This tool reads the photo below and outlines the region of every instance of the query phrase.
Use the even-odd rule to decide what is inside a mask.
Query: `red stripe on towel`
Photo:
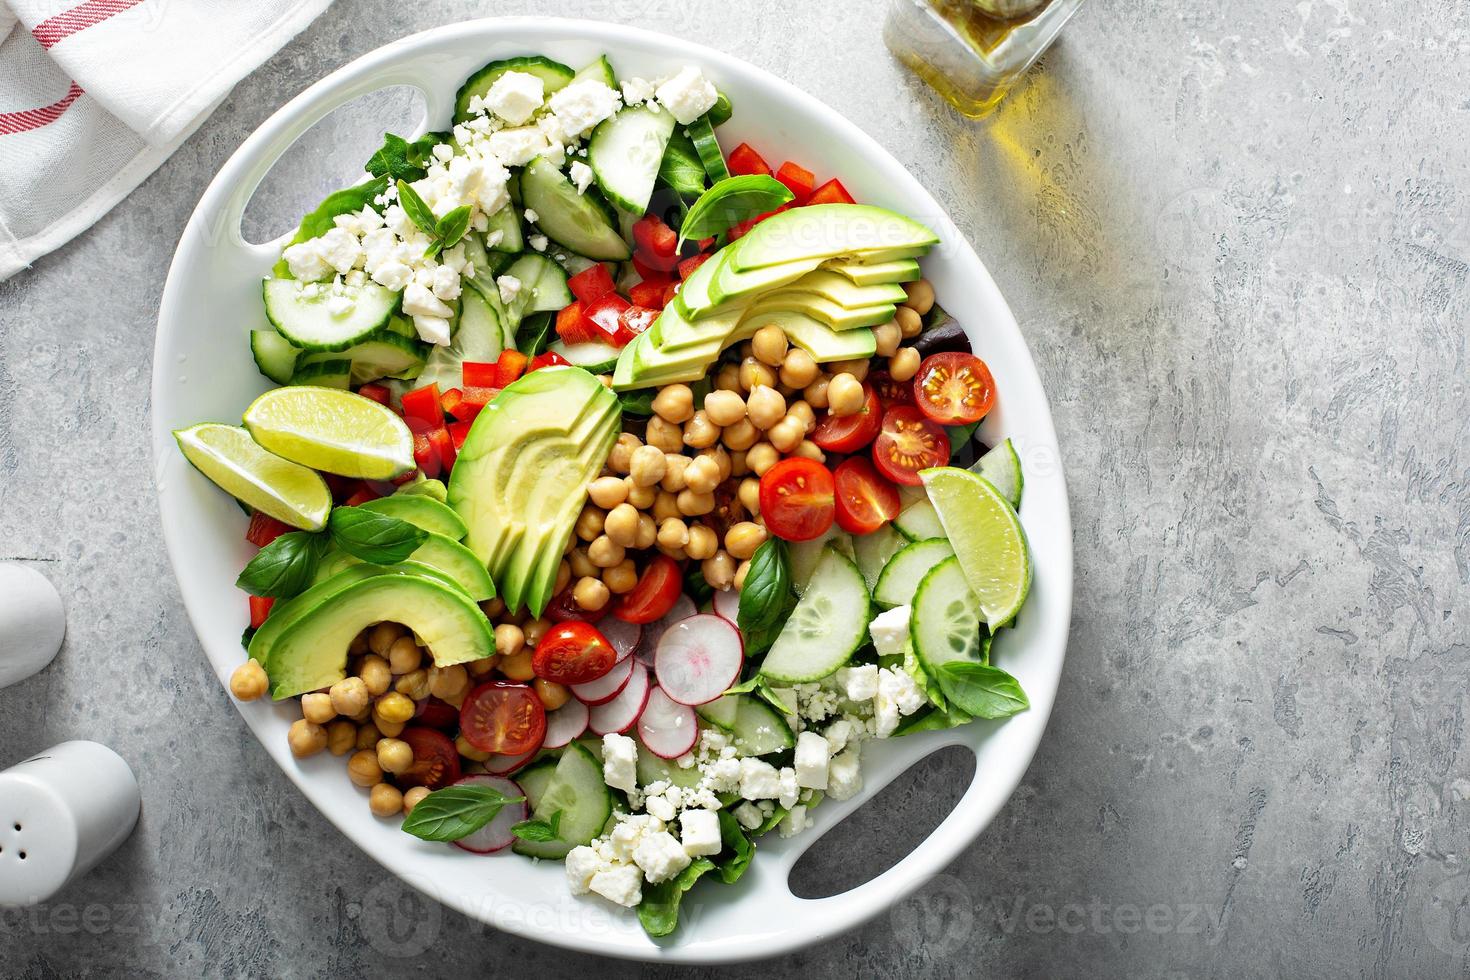
[[[0,113],[0,135],[10,135],[38,128],[49,124],[57,120],[83,92],[80,86],[73,80],[66,95],[59,101],[44,107],[8,113]]]
[[[144,1],[142,0],[85,0],[85,2],[41,22],[31,31],[44,48],[50,48],[64,39],[97,24]]]

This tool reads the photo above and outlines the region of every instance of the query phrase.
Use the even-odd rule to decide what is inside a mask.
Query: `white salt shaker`
[[[40,753],[0,773],[0,907],[27,906],[47,901],[110,854],[132,833],[140,813],[141,799],[138,785],[129,765],[109,748],[91,741],[68,741]]]
[[[18,563],[0,563],[0,689],[28,678],[48,666],[61,647],[65,631],[65,619],[61,599],[51,582],[34,569]]]

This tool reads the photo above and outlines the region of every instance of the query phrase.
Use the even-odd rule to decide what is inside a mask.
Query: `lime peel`
[[[1032,565],[1024,528],[1008,500],[991,482],[976,474],[953,466],[923,469],[919,475],[957,557],[968,584],[980,602],[987,624],[992,631],[1011,623],[1027,598],[1032,579]]]
[[[244,428],[218,423],[206,423],[173,432],[184,457],[216,485],[250,507],[294,527],[315,532],[324,527],[332,507],[331,493],[322,477],[311,469],[273,454],[260,446]]]
[[[316,470],[358,479],[389,480],[414,470],[413,436],[407,425],[388,407],[346,390],[311,386],[291,386],[270,390],[256,399],[245,412],[244,425],[262,447],[288,460]]]

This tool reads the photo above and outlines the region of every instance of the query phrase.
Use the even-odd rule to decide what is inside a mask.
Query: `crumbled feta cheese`
[[[645,808],[648,813],[666,822],[670,822],[674,820],[677,814],[676,808],[666,795],[649,795],[645,801]]]
[[[446,162],[454,156],[453,148],[448,143],[438,143],[432,149],[432,154],[437,161],[441,162]]]
[[[413,271],[411,267],[396,259],[390,259],[377,266],[371,273],[372,280],[392,291],[399,291],[404,289],[412,280]]]
[[[496,283],[500,298],[503,303],[508,305],[514,301],[521,291],[522,283],[519,278],[508,274],[497,277]]]
[[[577,138],[617,111],[621,100],[617,92],[598,80],[587,79],[564,87],[550,97],[549,104],[561,133],[568,137]]]
[[[842,752],[831,760],[826,794],[834,800],[840,801],[849,799],[861,790],[863,783],[857,746]]]
[[[599,872],[592,877],[589,883],[589,890],[619,905],[630,908],[637,906],[642,900],[641,888],[643,876],[638,867],[630,864],[617,866]]]
[[[523,212],[523,216],[527,222],[533,224],[539,221],[539,214],[534,210],[530,208],[526,208]]]
[[[649,883],[656,883],[669,879],[689,865],[690,857],[678,840],[666,831],[657,831],[645,835],[634,850],[633,861],[642,870]]]
[[[489,136],[489,145],[491,153],[505,166],[523,166],[538,156],[544,155],[550,148],[550,144],[545,134],[534,125],[512,129],[502,130]]]
[[[626,791],[636,791],[636,770],[637,748],[633,739],[614,733],[609,733],[603,737],[603,757],[604,781],[608,786]]]
[[[597,873],[610,867],[608,863],[601,860],[594,849],[588,846],[582,845],[573,848],[565,857],[565,871],[570,889],[574,895],[587,894],[590,890],[590,882]]]
[[[901,605],[888,610],[875,617],[868,627],[877,653],[880,657],[902,654],[909,640],[909,631],[911,607],[907,605]]]
[[[779,836],[783,838],[791,837],[805,829],[810,823],[808,819],[808,806],[803,804],[791,807],[788,813],[782,820],[778,827]]]
[[[453,315],[453,310],[437,297],[423,284],[416,280],[405,286],[402,307],[404,314],[411,316],[422,316],[447,318]]]
[[[777,769],[764,761],[754,758],[745,758],[740,761],[741,773],[739,793],[743,797],[750,800],[771,799],[781,795],[780,776]]]
[[[656,86],[653,82],[640,78],[623,79],[620,86],[624,103],[630,106],[647,101],[654,96]]]
[[[451,324],[447,318],[421,315],[414,315],[412,319],[417,333],[421,340],[439,346],[448,346],[451,340]]]
[[[845,696],[852,701],[869,701],[877,694],[878,672],[876,665],[869,664],[839,669],[836,673],[836,681],[843,689]]]
[[[750,802],[743,802],[731,811],[741,826],[748,830],[754,830],[760,826],[764,818],[758,807]]]
[[[703,768],[704,776],[702,783],[710,792],[719,793],[735,792],[738,788],[741,776],[741,762],[734,758],[721,758],[710,762]]]
[[[827,739],[821,735],[807,730],[798,736],[794,756],[794,766],[797,782],[802,787],[816,789],[825,789],[827,785],[828,771],[832,749]]]
[[[526,72],[507,71],[498,78],[485,97],[483,104],[498,116],[515,126],[524,124],[544,102],[544,82],[540,77]]]
[[[697,67],[687,65],[680,72],[657,87],[656,94],[658,101],[668,108],[680,125],[688,125],[704,115],[718,101],[718,92]]]
[[[569,171],[569,179],[577,188],[579,194],[584,194],[594,181],[595,175],[591,167],[579,160],[572,162]]]
[[[329,277],[331,268],[321,253],[318,239],[312,239],[286,247],[282,254],[290,272],[294,278],[303,282],[313,282]]]
[[[779,770],[779,791],[778,802],[784,808],[789,808],[796,804],[800,796],[800,789],[794,769],[787,767]]]
[[[684,811],[680,818],[680,836],[682,845],[686,853],[692,857],[716,854],[723,848],[718,817],[715,812],[707,809],[690,809]]]
[[[326,308],[329,314],[334,317],[343,317],[350,313],[355,307],[355,302],[348,297],[338,294],[333,294],[327,299]]]
[[[362,269],[354,269],[344,277],[344,284],[350,287],[357,288],[364,286],[368,280],[367,274]]]
[[[830,755],[835,755],[845,748],[853,736],[853,726],[851,722],[845,719],[839,719],[828,726],[824,736],[830,748]]]
[[[443,301],[448,301],[456,299],[461,295],[461,281],[459,273],[448,265],[439,264],[433,267],[433,273],[432,282],[430,287],[435,297]]]
[[[881,738],[888,737],[896,729],[901,715],[912,714],[928,702],[917,686],[912,676],[903,670],[884,668],[878,673],[878,689],[873,700],[875,734]]]
[[[539,252],[545,252],[549,244],[549,240],[545,235],[537,234],[529,236],[527,240],[533,249]]]

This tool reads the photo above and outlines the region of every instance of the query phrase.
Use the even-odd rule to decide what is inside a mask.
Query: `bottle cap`
[[[142,805],[139,788],[129,765],[111,749],[91,741],[69,741],[35,755],[0,774],[0,907],[28,906],[47,901],[110,854],[132,833]]]
[[[65,631],[65,618],[61,599],[51,582],[33,568],[17,563],[0,563],[0,689],[19,682],[45,668],[55,657],[61,646]]]

